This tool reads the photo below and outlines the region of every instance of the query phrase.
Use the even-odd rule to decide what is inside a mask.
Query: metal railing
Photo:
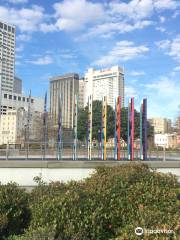
[[[39,142],[26,142],[22,145],[8,144],[0,147],[0,160],[58,160],[58,149],[56,144],[46,144]],[[169,151],[166,149],[162,150],[154,149],[148,149],[147,160],[151,160],[168,161],[175,160],[180,161],[180,151]],[[73,160],[73,143],[62,143],[61,148],[60,146],[61,156],[60,160]],[[79,143],[77,146],[76,160],[88,160],[88,149],[86,144]],[[96,146],[92,146],[92,160],[102,160],[101,156],[102,154],[101,150],[100,145]],[[107,160],[114,160],[114,151],[113,147],[107,147]],[[128,160],[128,154],[126,149],[121,149],[121,160]],[[134,154],[134,159],[139,161],[140,157],[140,150],[135,149]]]

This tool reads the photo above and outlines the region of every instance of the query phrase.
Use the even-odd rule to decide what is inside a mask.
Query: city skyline
[[[27,94],[31,87],[33,95],[43,96],[46,90],[49,90],[49,78],[58,75],[62,75],[69,72],[77,72],[82,76],[89,67],[95,67],[96,69],[107,68],[117,64],[125,69],[125,105],[127,106],[127,98],[135,96],[135,106],[139,106],[140,101],[143,97],[147,97],[148,101],[148,117],[167,117],[173,120],[178,114],[180,83],[179,79],[180,75],[180,33],[177,28],[180,17],[180,5],[179,1],[171,0],[162,1],[158,0],[128,1],[87,1],[83,0],[47,1],[43,1],[23,0],[0,0],[0,12],[1,20],[7,22],[16,26],[16,75],[23,79],[24,86],[24,90]]]

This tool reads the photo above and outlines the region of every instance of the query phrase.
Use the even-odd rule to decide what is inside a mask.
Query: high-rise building
[[[79,108],[83,108],[84,106],[84,91],[85,85],[84,78],[80,78],[82,79],[79,79],[79,87],[78,102],[78,106]]]
[[[79,86],[79,75],[75,73],[71,73],[60,76],[54,77],[50,79],[50,116],[52,120],[53,127],[57,127],[58,121],[58,115],[59,109],[58,110],[59,95],[61,100],[62,118],[62,126],[65,128],[69,128],[69,129],[73,127],[73,116],[74,100],[75,94],[78,94]]]
[[[107,96],[107,103],[114,108],[114,100],[117,96],[121,96],[122,100],[122,106],[124,106],[124,73],[123,69],[118,66],[114,66],[109,69],[96,70],[92,68],[88,69],[88,70],[85,74],[85,79],[84,100],[84,106],[86,106],[88,101],[88,96],[92,95],[93,96],[93,100],[99,100],[101,101],[104,96]]]
[[[13,91],[14,81],[14,75],[15,55],[15,27],[6,23],[0,21],[0,90],[11,92]]]
[[[151,118],[153,119],[149,119],[149,120],[151,124],[154,128],[154,133],[162,133],[162,134],[166,133],[170,133],[172,128],[171,125],[171,120],[164,118]]]
[[[22,94],[22,80],[20,78],[16,77],[15,76],[14,81],[13,92],[18,94]]]

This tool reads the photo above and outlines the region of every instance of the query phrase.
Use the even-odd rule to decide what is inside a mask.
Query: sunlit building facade
[[[119,96],[121,96],[122,102],[122,106],[124,106],[124,71],[121,67],[117,66],[114,66],[108,69],[104,69],[98,70],[91,68],[85,73],[84,82],[84,106],[86,106],[88,101],[88,96],[92,95],[93,96],[93,100],[99,100],[101,101],[104,96],[107,96],[107,102],[110,106],[114,108],[114,99],[118,97]]]

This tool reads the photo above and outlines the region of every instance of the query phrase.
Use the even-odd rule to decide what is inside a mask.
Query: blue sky
[[[17,26],[16,53],[16,75],[23,79],[24,92],[27,93],[31,87],[34,96],[43,96],[45,92],[49,87],[49,77],[62,74],[68,72],[76,72],[82,75],[89,67],[102,68],[110,67],[117,64],[124,67],[125,71],[125,83],[126,103],[129,97],[134,96],[137,109],[143,96],[148,98],[148,117],[167,117],[173,120],[177,116],[180,103],[180,0],[133,0],[129,1],[121,0],[104,1],[86,0],[64,0],[60,1],[48,0],[0,0],[0,19],[13,24]]]

